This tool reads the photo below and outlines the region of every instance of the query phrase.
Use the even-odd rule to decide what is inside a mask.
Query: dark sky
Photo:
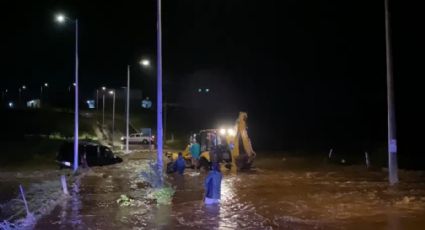
[[[208,87],[212,89],[210,98],[192,97],[198,103],[211,105],[212,110],[233,113],[243,109],[249,112],[253,134],[261,145],[272,145],[277,148],[319,142],[328,146],[347,140],[369,146],[386,140],[386,107],[384,1],[316,1],[294,0],[277,1],[231,0],[163,0],[163,34],[165,95],[169,101],[187,100],[200,87]],[[125,65],[133,65],[133,86],[142,89],[154,98],[155,88],[155,68],[143,72],[137,63],[142,56],[155,60],[155,1],[56,1],[9,1],[2,3],[0,24],[2,29],[0,88],[14,89],[23,84],[35,88],[45,81],[58,88],[65,88],[73,82],[73,25],[56,25],[52,19],[55,12],[60,11],[79,18],[81,31],[80,73],[82,89],[86,94],[98,86],[119,87],[125,84]],[[405,147],[421,141],[425,135],[409,135],[421,131],[423,114],[420,80],[425,74],[421,67],[424,36],[422,35],[423,21],[419,6],[403,1],[391,1],[394,59],[398,123],[401,141]],[[411,151],[424,152],[418,148]]]

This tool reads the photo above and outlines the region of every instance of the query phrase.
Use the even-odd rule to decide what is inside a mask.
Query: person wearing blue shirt
[[[217,204],[220,202],[221,194],[221,185],[222,175],[220,171],[220,167],[218,162],[214,162],[212,166],[212,168],[208,174],[205,180],[204,189],[205,187],[205,198],[204,202],[208,205],[213,204]]]
[[[185,161],[183,157],[181,152],[179,152],[178,155],[178,157],[174,164],[174,171],[176,171],[181,175],[183,174],[186,166]]]
[[[199,161],[201,150],[200,144],[196,142],[194,142],[190,147],[190,151],[192,158],[192,165],[197,169],[199,166]]]

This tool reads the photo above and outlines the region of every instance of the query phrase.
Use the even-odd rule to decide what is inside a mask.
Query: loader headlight
[[[227,132],[228,135],[231,136],[235,136],[236,134],[235,130],[233,129],[228,129]]]
[[[225,135],[226,133],[226,131],[223,127],[221,130],[220,128],[220,133],[221,135]]]

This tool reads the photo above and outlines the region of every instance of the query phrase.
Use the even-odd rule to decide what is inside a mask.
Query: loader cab
[[[201,130],[197,135],[195,134],[196,141],[200,144],[201,148],[201,152],[209,151],[213,148],[220,145],[227,145],[226,140],[222,135],[219,135],[218,130],[214,129],[210,129],[208,130]]]

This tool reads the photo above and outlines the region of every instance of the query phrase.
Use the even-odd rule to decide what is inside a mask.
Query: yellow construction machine
[[[191,158],[190,147],[195,141],[200,144],[201,148],[200,160],[199,161],[199,166],[208,169],[214,161],[215,162],[222,163],[226,168],[231,169],[241,170],[250,168],[255,158],[256,154],[253,149],[247,131],[247,113],[243,112],[240,112],[235,124],[234,128],[207,129],[191,135],[190,142],[191,142],[182,153],[183,157],[187,162],[186,167],[193,167],[191,163]],[[178,153],[166,153],[167,157],[173,162],[177,159]]]

